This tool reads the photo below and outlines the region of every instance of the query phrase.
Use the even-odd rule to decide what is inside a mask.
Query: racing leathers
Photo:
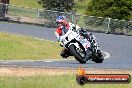
[[[67,32],[69,28],[69,24],[68,23],[64,26],[62,25],[58,27],[57,28],[55,32],[56,37],[59,42],[62,35],[63,36],[65,33],[66,35],[66,31]]]
[[[59,43],[61,38],[61,36],[62,36],[66,34],[70,27],[70,25],[75,25],[70,22],[69,23],[65,23],[65,25],[62,25],[58,27],[57,28],[55,32],[56,37],[58,41]],[[61,45],[63,47],[61,53],[59,54],[64,58],[66,58],[71,55],[68,51],[68,50],[64,48],[60,42],[60,47]],[[80,28],[77,24],[76,27],[77,30],[80,29]]]

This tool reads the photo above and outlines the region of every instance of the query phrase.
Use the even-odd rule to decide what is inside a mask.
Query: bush
[[[40,0],[39,3],[47,10],[52,10],[65,12],[66,10],[68,12],[72,10],[72,8],[74,5],[74,0]]]
[[[88,5],[86,12],[87,16],[88,15],[100,16],[113,18],[116,19],[114,18],[119,19],[124,19],[128,20],[130,18],[132,9],[132,4],[131,0],[91,0],[89,4]]]

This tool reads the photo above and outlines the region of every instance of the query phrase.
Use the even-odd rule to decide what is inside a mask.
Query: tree
[[[89,4],[88,3],[88,7],[86,13],[88,15],[101,16],[105,17],[109,17],[117,19],[126,19],[128,20],[132,12],[132,1],[130,0],[91,0]]]
[[[61,11],[67,11],[67,12],[71,11],[73,6],[74,6],[74,0],[40,0],[39,2],[46,10],[50,10]]]
[[[0,3],[9,4],[9,0],[0,0]]]

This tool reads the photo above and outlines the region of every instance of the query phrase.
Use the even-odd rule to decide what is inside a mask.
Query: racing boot
[[[91,59],[92,53],[89,48],[86,50],[86,54],[84,59],[87,61]]]
[[[63,48],[60,54],[63,58],[66,58],[70,56],[71,55],[68,51],[67,49]]]

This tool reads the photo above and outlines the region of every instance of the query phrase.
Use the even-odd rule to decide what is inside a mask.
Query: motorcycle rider
[[[56,37],[59,43],[62,35],[63,36],[65,33],[66,35],[66,31],[67,32],[69,28],[69,24],[66,20],[66,17],[64,16],[58,16],[56,20],[58,26],[55,32]],[[64,46],[60,54],[63,58],[67,58],[68,56],[69,55],[70,55],[67,50],[66,48],[65,50]],[[62,44],[59,45],[62,46]]]
[[[61,35],[62,37],[65,33],[66,35],[66,31],[67,32],[69,28],[69,24],[66,20],[66,17],[64,16],[58,16],[56,20],[58,26],[55,32],[56,38],[57,36],[58,41],[60,41]]]
[[[56,20],[56,21],[58,25],[57,30],[56,28],[55,34],[58,40],[59,43],[62,35],[63,37],[64,33],[65,35],[66,33],[69,29],[70,26],[69,25],[73,23],[71,23],[66,21],[66,17],[64,16],[58,16]],[[90,33],[89,33],[85,30],[81,28],[77,25],[76,28],[76,30],[80,30],[80,33],[81,37],[86,38],[89,42],[90,40]],[[69,55],[70,57],[70,54],[67,49],[63,48],[60,54],[62,57],[67,58]],[[89,49],[87,49],[86,54],[85,60],[86,59],[87,59],[91,53],[90,53]],[[61,43],[60,45],[62,46]]]

